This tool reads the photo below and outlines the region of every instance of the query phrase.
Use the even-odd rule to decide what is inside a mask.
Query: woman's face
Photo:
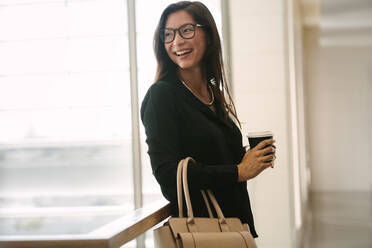
[[[164,43],[165,49],[168,55],[173,62],[178,65],[180,69],[193,69],[201,66],[201,62],[206,49],[206,35],[203,29],[199,27],[195,27],[195,34],[193,38],[189,39],[185,39],[180,36],[178,30],[173,41],[169,43]],[[192,16],[185,11],[181,10],[173,13],[169,15],[165,24],[165,28],[169,28],[176,29],[183,25],[187,23],[196,24]]]

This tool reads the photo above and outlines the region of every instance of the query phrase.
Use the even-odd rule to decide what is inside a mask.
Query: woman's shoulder
[[[175,108],[177,100],[177,81],[164,79],[156,82],[151,85],[148,90],[142,102],[141,107],[141,114],[143,115],[145,110],[149,108],[152,109],[154,108],[167,109],[169,110]]]
[[[145,101],[146,99],[147,98],[151,98],[157,100],[164,100],[168,101],[175,98],[176,97],[178,78],[170,75],[152,84],[149,88],[144,99]]]
[[[174,86],[175,82],[172,82],[168,80],[161,80],[152,84],[148,90],[148,92],[147,94],[163,96],[171,95],[170,94],[175,92],[175,88]]]

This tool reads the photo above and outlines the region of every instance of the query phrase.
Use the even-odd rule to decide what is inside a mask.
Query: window
[[[131,104],[127,0],[0,0],[0,235],[75,234],[86,233],[121,216],[134,209]],[[154,1],[136,0],[136,24],[138,91],[140,104],[155,75],[156,63],[152,50],[153,34],[162,10],[169,4],[176,1],[164,0]],[[142,194],[145,204],[162,197],[159,186],[152,175],[142,123],[137,123],[140,127],[142,164]],[[203,1],[210,8],[220,30],[221,22],[220,0]],[[146,245],[151,248],[152,239],[146,239]]]
[[[113,219],[134,208],[133,200],[131,144],[131,121],[130,92],[126,6],[125,1],[116,0],[102,1],[83,1],[79,0],[57,1],[10,0],[1,2],[0,27],[0,163],[0,229],[3,234],[34,234],[83,232]]]

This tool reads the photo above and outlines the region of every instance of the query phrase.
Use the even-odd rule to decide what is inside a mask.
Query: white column
[[[295,219],[295,197],[300,191],[294,189],[294,185],[299,185],[299,182],[295,183],[295,174],[298,174],[299,158],[293,154],[293,150],[298,150],[297,94],[295,84],[294,60],[293,41],[289,37],[291,31],[288,25],[293,25],[289,21],[293,15],[292,0],[264,0],[236,0],[229,1],[230,7],[231,36],[231,60],[234,97],[239,118],[244,123],[243,132],[272,130],[275,136],[277,149],[277,158],[274,169],[269,168],[248,183],[257,231],[259,236],[257,243],[260,248],[288,248],[297,246],[299,225],[301,225],[301,219],[297,219],[297,229]],[[298,194],[296,199],[300,199]]]

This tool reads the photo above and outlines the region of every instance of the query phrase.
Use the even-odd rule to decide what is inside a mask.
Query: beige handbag
[[[225,218],[213,194],[210,190],[206,190],[214,208],[215,208],[218,218],[213,217],[205,191],[201,190],[210,218],[200,217],[194,217],[190,197],[187,179],[187,168],[189,160],[194,160],[189,157],[180,161],[178,165],[177,176],[177,192],[179,211],[179,217],[172,217],[161,227],[154,230],[154,236],[155,248],[243,248],[247,247],[252,248],[256,248],[256,244],[247,224],[242,224],[239,218]],[[181,176],[182,176],[183,189],[185,197],[187,209],[187,217],[183,217],[183,207]]]

